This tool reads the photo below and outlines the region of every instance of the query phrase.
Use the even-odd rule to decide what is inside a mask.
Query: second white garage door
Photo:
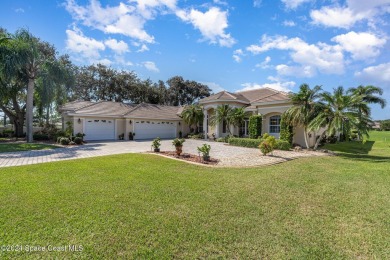
[[[115,121],[110,119],[111,120],[93,119],[85,119],[85,131],[84,129],[85,136],[84,140],[115,140]]]
[[[153,139],[157,137],[159,137],[163,139],[174,138],[176,137],[176,122],[164,121],[148,121],[134,120],[135,122],[135,139]]]

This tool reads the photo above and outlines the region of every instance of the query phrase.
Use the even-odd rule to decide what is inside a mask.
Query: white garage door
[[[169,138],[175,138],[176,136],[176,124],[175,122],[165,121],[145,121],[135,120],[135,139],[153,139],[157,137],[168,139]]]
[[[105,120],[99,119],[85,119],[85,131],[84,129],[85,136],[85,140],[115,140],[115,121],[110,119]]]

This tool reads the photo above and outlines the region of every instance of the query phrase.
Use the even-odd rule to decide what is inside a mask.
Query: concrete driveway
[[[93,142],[80,146],[72,146],[49,150],[44,150],[20,152],[6,153],[0,153],[0,167],[4,167],[42,163],[56,161],[103,156],[108,155],[130,153],[138,153],[151,151],[151,140],[146,141],[126,141],[104,142]],[[211,145],[211,149],[210,156],[219,160],[218,166],[240,167],[272,164],[289,160],[299,157],[318,155],[324,155],[321,153],[309,152],[311,153],[298,152],[274,151],[273,156],[261,156],[259,149],[230,146],[224,143],[212,142],[201,140],[197,140],[187,139],[183,146],[183,153],[198,154],[197,147],[207,143]],[[161,150],[168,151],[173,151],[176,149],[172,145],[172,140],[162,140]]]

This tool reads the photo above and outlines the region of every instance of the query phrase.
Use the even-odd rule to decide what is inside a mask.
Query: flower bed
[[[219,161],[216,159],[212,158],[211,157],[209,161],[204,161],[201,156],[191,154],[187,153],[183,153],[179,156],[178,157],[175,151],[162,151],[158,153],[160,154],[174,158],[187,161],[203,164],[210,165],[214,165],[218,164]]]

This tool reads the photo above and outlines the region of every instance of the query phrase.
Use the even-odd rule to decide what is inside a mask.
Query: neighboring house
[[[74,133],[85,133],[85,140],[117,140],[119,135],[123,134],[126,141],[130,132],[135,133],[135,140],[148,139],[152,139],[157,137],[164,138],[174,138],[179,137],[180,130],[184,137],[189,131],[189,126],[185,124],[180,116],[184,107],[154,105],[142,103],[138,105],[107,101],[96,102],[82,101],[76,101],[65,104],[60,110],[62,114],[63,126],[66,126],[65,122],[69,121],[73,123]],[[228,135],[227,127],[230,127],[232,134],[243,136],[248,136],[248,123],[250,115],[261,114],[263,120],[262,133],[268,133],[279,138],[280,128],[281,114],[287,110],[292,104],[287,93],[268,88],[262,88],[260,89],[232,93],[225,91],[220,92],[200,100],[199,102],[202,107],[205,116],[203,124],[199,126],[199,131],[205,133],[205,136],[211,138],[213,134],[217,137],[222,137]],[[222,122],[214,127],[209,124],[209,119],[217,107],[223,104],[228,104],[234,107],[245,107],[248,114],[244,124],[240,127],[228,126]],[[294,137],[293,142],[305,146],[303,129],[299,128],[294,128]],[[315,135],[311,134],[309,140],[311,146],[315,141]]]
[[[373,121],[371,125],[371,128],[374,130],[380,130],[381,128],[381,122],[379,121]]]
[[[184,124],[180,116],[182,107],[147,104],[143,103],[138,105],[107,101],[94,102],[86,101],[75,101],[66,104],[59,109],[62,114],[63,126],[65,128],[68,121],[73,123],[74,134],[81,133],[85,133],[85,140],[117,140],[122,133],[125,140],[129,140],[129,132],[135,133],[134,139],[152,139],[157,137],[164,138],[174,138],[178,137],[181,130],[183,134],[187,133],[188,126]]]
[[[287,93],[269,88],[262,88],[253,90],[243,91],[232,93],[225,91],[220,92],[205,98],[198,102],[202,105],[205,118],[204,116],[203,128],[206,135],[210,138],[214,134],[216,138],[226,136],[228,133],[227,127],[230,127],[230,131],[235,135],[246,136],[248,135],[248,124],[250,115],[254,115],[261,114],[263,122],[262,127],[262,133],[268,133],[279,139],[280,129],[281,114],[287,110],[292,104]],[[222,122],[213,127],[209,123],[209,119],[217,107],[223,104],[227,104],[233,107],[244,107],[248,115],[242,127],[238,127],[228,126]],[[298,127],[294,128],[294,135],[293,142],[305,146],[303,129]],[[315,141],[315,135],[311,132],[308,144],[313,145]]]

